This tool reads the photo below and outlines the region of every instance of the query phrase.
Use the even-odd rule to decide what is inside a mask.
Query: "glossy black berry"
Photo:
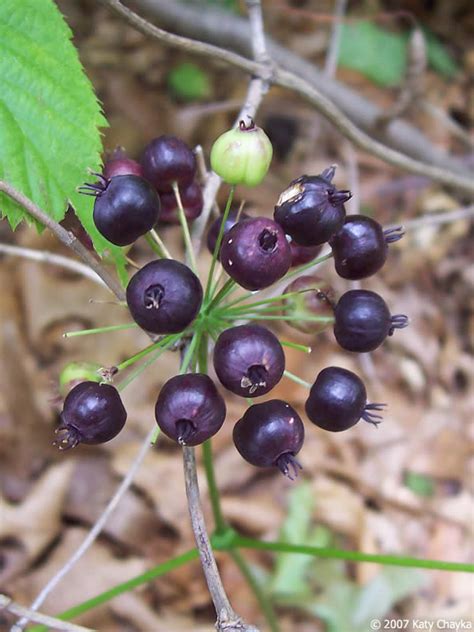
[[[260,467],[276,467],[286,476],[291,479],[296,477],[301,466],[295,457],[302,447],[304,439],[304,427],[300,417],[288,403],[280,400],[270,400],[260,404],[253,405],[247,409],[243,416],[236,424],[233,431],[233,438],[236,448],[244,459],[253,465]]]
[[[94,223],[101,234],[112,243],[121,246],[132,244],[139,237],[143,235],[153,228],[158,219],[160,210],[160,200],[154,188],[143,178],[133,175],[118,175],[109,180],[100,175],[101,181],[96,184],[87,184],[81,187],[82,192],[94,195],[96,197],[93,214]]]
[[[291,265],[291,251],[283,231],[277,223],[270,219],[261,217],[240,221],[232,227],[223,239],[221,250],[221,263],[228,274],[240,285],[249,290],[255,290],[267,287],[284,276]]]
[[[386,260],[388,251],[388,244],[401,238],[403,233],[400,227],[384,231],[382,226],[376,221],[366,216],[360,215],[351,215],[346,218],[340,231],[333,236],[329,242],[332,248],[336,270],[340,277],[352,280],[362,279],[371,276],[381,269]]]
[[[127,303],[133,319],[146,331],[157,334],[177,333],[183,331],[194,319],[198,313],[201,305],[203,292],[201,284],[197,276],[185,265],[175,260],[167,259],[162,259],[148,263],[132,277],[127,287],[126,294]]]
[[[329,367],[322,370],[318,375],[315,382],[311,388],[310,393],[305,405],[306,413],[309,419],[316,425],[325,430],[339,432],[348,429],[357,423],[361,418],[375,425],[381,422],[382,417],[371,411],[382,411],[385,404],[376,403],[368,404],[365,386],[359,377],[351,371],[338,367]]]
[[[74,387],[65,398],[63,409],[60,416],[61,422],[56,431],[58,438],[54,443],[62,450],[73,448],[80,443],[91,444],[97,444],[104,443],[114,438],[122,429],[126,421],[127,414],[117,390],[111,385],[89,381],[85,381]]]
[[[277,337],[270,331],[264,327],[250,324],[230,328],[221,333],[214,348],[214,365],[216,373],[221,383],[229,390],[238,395],[245,397],[257,397],[268,393],[281,379],[285,366],[285,356]]]
[[[366,290],[351,290],[342,295],[335,308],[335,315],[334,334],[340,346],[348,351],[359,352],[369,352],[381,345],[387,336],[391,336],[395,329],[400,329],[408,326],[408,317],[402,314],[391,315],[387,305],[380,295],[374,292]]]
[[[152,140],[145,149],[141,161],[144,177],[148,180],[155,186],[158,191],[164,193],[172,191],[172,184],[177,181],[180,191],[190,185],[194,179],[196,171],[196,161],[193,153],[190,147],[182,140],[173,136],[164,135]]]
[[[202,443],[217,433],[224,422],[226,414],[226,409],[224,400],[217,390],[212,380],[205,374],[187,374],[176,376],[167,381],[160,391],[155,408],[155,418],[160,429],[170,438],[182,445],[194,446]]]
[[[304,246],[297,244],[291,237],[289,242],[291,253],[291,267],[296,267],[308,263],[313,260],[318,256],[321,251],[323,245],[311,246]]]
[[[110,159],[105,162],[103,170],[103,174],[106,179],[110,179],[113,177],[121,175],[134,175],[143,177],[143,171],[141,165],[136,161],[127,157],[123,149],[124,148],[117,148]]]
[[[274,218],[282,227],[285,232],[297,243],[304,246],[315,246],[325,243],[337,232],[341,229],[345,216],[344,203],[350,199],[351,195],[350,191],[338,191],[331,182],[336,168],[332,167],[317,176],[303,176],[291,182],[287,189],[281,194],[275,209]]]
[[[288,321],[288,325],[299,331],[309,334],[314,334],[322,332],[331,325],[331,320],[316,321],[310,319],[318,317],[325,319],[334,318],[334,303],[335,293],[333,287],[325,280],[315,275],[304,275],[297,278],[286,287],[282,294],[294,294],[283,299],[284,309],[284,315],[292,319]]]
[[[213,254],[215,249],[223,217],[218,217],[211,224],[207,234],[207,246],[210,253]],[[236,209],[230,211],[226,220],[223,234],[226,235],[231,228],[239,221],[242,221],[249,218],[249,216],[242,212],[237,221],[238,214],[238,210]],[[219,259],[220,252],[218,256]]]
[[[184,210],[185,215],[188,221],[194,221],[201,214],[203,207],[203,198],[201,186],[197,182],[193,182],[185,188],[180,189],[180,195]],[[161,210],[160,221],[169,224],[178,224],[180,223],[176,198],[174,192],[169,193],[162,193],[160,197],[162,209]]]

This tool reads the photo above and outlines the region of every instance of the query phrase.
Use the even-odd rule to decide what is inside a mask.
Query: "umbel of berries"
[[[286,402],[274,399],[260,404],[253,405],[247,409],[243,416],[236,424],[233,431],[233,438],[236,448],[244,459],[253,465],[260,467],[276,467],[286,476],[291,479],[296,477],[301,467],[295,457],[301,449],[304,439],[304,427],[301,419],[293,408]]]
[[[316,425],[325,430],[336,432],[345,430],[356,424],[361,418],[375,425],[381,422],[382,417],[372,412],[382,410],[386,404],[375,403],[367,404],[367,395],[365,387],[360,378],[351,371],[338,367],[329,367],[322,370],[318,375],[315,382],[311,388],[310,393],[305,405],[306,413],[309,419]]]
[[[129,245],[153,228],[158,219],[160,210],[160,200],[154,188],[144,179],[135,175],[118,175],[108,180],[102,176],[100,182],[95,184],[87,184],[80,188],[81,192],[96,196],[93,214],[94,223],[99,231],[107,240],[116,245],[121,246]]]
[[[388,244],[399,240],[403,235],[401,227],[384,230],[378,222],[366,216],[360,215],[351,215],[346,217],[344,224],[339,232],[334,235],[329,242],[332,248],[336,270],[340,277],[352,280],[363,279],[376,273],[385,263],[388,251]]]
[[[111,385],[98,383],[90,381],[85,381],[74,387],[65,398],[63,409],[60,415],[61,422],[56,432],[60,437],[53,443],[62,450],[73,448],[80,443],[91,444],[97,444],[104,443],[114,438],[122,429],[126,421],[127,414],[117,390]]]
[[[283,294],[293,294],[284,299],[284,315],[291,318],[288,322],[289,326],[303,333],[314,334],[322,332],[333,322],[334,314],[333,302],[334,298],[334,290],[328,282],[315,275],[302,275],[290,283],[285,289]]]
[[[217,433],[224,422],[226,414],[226,408],[223,398],[218,392],[212,380],[205,374],[187,374],[176,376],[167,381],[161,390],[155,406],[155,418],[160,429],[170,438],[182,445],[196,446],[202,443]]]
[[[391,315],[387,305],[380,295],[374,292],[366,290],[350,290],[341,296],[335,308],[335,314],[334,333],[337,341],[342,348],[354,352],[368,352],[374,350],[383,343],[387,336],[392,336],[395,330],[408,326],[408,317],[402,314]]]
[[[351,195],[350,191],[338,191],[332,183],[336,167],[330,167],[317,176],[309,176],[305,175],[291,182],[287,189],[281,194],[275,207],[274,218],[282,227],[285,233],[289,235],[298,244],[305,246],[316,246],[326,242],[341,229],[344,222],[345,214],[344,203],[350,199]]]
[[[224,217],[217,217],[212,223],[207,234],[207,246],[210,253],[213,254],[216,246],[223,218]],[[237,220],[238,216],[238,210],[232,209],[228,215],[225,222],[223,235],[226,235],[231,228],[239,221],[242,221],[249,218],[249,216],[243,212],[240,215],[239,220]],[[217,254],[217,258],[220,259],[220,250]]]
[[[226,272],[240,285],[249,290],[256,290],[266,288],[286,274],[291,264],[291,251],[283,231],[279,225],[271,219],[263,217],[258,217],[240,221],[231,228],[223,239],[220,256],[221,262]]]
[[[167,259],[162,259],[148,263],[131,278],[126,291],[126,299],[131,314],[136,323],[146,331],[157,334],[167,334],[181,332],[192,322],[198,313],[201,305],[203,293],[201,284],[197,276],[184,264],[175,260]]]
[[[154,185],[158,191],[164,193],[171,192],[173,183],[177,183],[180,190],[190,185],[193,181],[196,171],[196,160],[190,147],[182,140],[173,136],[164,135],[152,140],[145,149],[141,159],[144,177]]]
[[[216,343],[213,357],[215,370],[220,381],[227,389],[236,394],[245,397],[257,397],[268,393],[280,380],[283,374],[285,365],[285,356],[277,337],[270,331],[264,327],[256,325],[242,325],[230,328],[221,333]]]
[[[248,125],[244,121],[240,121],[238,128],[229,130],[220,136],[214,143],[211,150],[210,159],[212,168],[226,183],[234,185],[241,184],[251,187],[256,186],[262,182],[268,171],[271,162],[273,151],[272,145],[268,137],[263,130],[255,125],[252,120]]]

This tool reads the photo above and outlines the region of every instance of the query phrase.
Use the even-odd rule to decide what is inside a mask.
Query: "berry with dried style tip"
[[[284,290],[282,294],[297,293],[283,300],[284,310],[284,315],[289,317],[293,320],[287,321],[289,326],[303,333],[312,334],[316,334],[323,331],[331,325],[331,321],[323,321],[319,322],[311,320],[304,320],[308,317],[315,318],[313,317],[334,318],[334,305],[335,293],[333,287],[325,280],[315,275],[303,275],[291,282]]]
[[[143,178],[133,175],[118,175],[109,180],[98,174],[100,178],[100,183],[82,185],[79,190],[83,193],[96,196],[93,214],[94,222],[100,233],[113,244],[121,246],[130,245],[139,237],[145,234],[154,227],[158,219],[160,210],[160,200],[154,188]]]
[[[344,222],[345,214],[344,204],[352,197],[349,191],[338,191],[331,181],[335,172],[335,167],[330,167],[317,176],[302,176],[290,183],[286,190],[282,192],[275,207],[274,218],[282,227],[285,232],[297,243],[303,246],[316,246],[326,242],[341,229]]]
[[[143,177],[143,171],[141,165],[136,161],[127,157],[123,148],[119,147],[115,149],[111,158],[104,163],[103,174],[106,179],[110,179],[113,177],[120,175],[134,175]]]
[[[213,254],[216,246],[219,233],[223,218],[222,215],[213,221],[207,233],[207,246],[210,253]],[[238,221],[242,221],[250,218],[247,214],[243,212],[239,214],[237,209],[232,209],[228,215],[225,223],[223,236],[225,236],[228,232]],[[218,254],[218,260],[220,257],[220,250]]]
[[[249,290],[256,290],[266,288],[284,276],[291,266],[291,251],[283,231],[277,223],[268,218],[259,217],[245,220],[234,225],[225,236],[222,243],[220,260],[227,274],[243,287]]]
[[[149,263],[139,270],[131,279],[126,290],[126,299],[131,314],[136,323],[146,331],[157,334],[180,333],[192,322],[199,312],[203,295],[202,286],[197,276],[184,264],[175,260],[167,259],[161,259]]]
[[[180,195],[185,215],[188,221],[194,221],[201,214],[203,207],[203,198],[201,186],[197,182],[193,182],[185,188],[180,189]],[[174,191],[170,193],[162,193],[160,197],[162,209],[161,210],[160,221],[164,223],[173,224],[178,224],[180,223],[176,198]]]
[[[188,186],[193,182],[197,169],[195,157],[190,147],[182,140],[173,136],[163,135],[152,140],[146,147],[141,159],[144,177],[152,183],[160,193],[172,192],[172,186],[174,182],[178,184],[180,191]]]
[[[61,422],[56,431],[58,438],[54,443],[61,450],[73,448],[80,443],[89,444],[97,444],[104,443],[114,438],[122,429],[128,417],[117,389],[111,385],[98,383],[90,381],[85,381],[74,387],[65,398],[63,409],[60,415]]]
[[[301,449],[304,439],[304,427],[300,417],[288,403],[276,399],[253,405],[247,409],[243,416],[236,424],[233,431],[233,438],[235,446],[243,458],[250,463],[258,467],[277,467],[280,472],[292,480],[298,476],[298,470],[303,469],[295,457]]]
[[[380,403],[367,403],[367,396],[366,389],[361,379],[351,371],[338,367],[329,367],[322,370],[318,375],[311,389],[305,407],[307,416],[314,424],[327,431],[336,432],[343,431],[355,425],[361,418],[365,421],[377,426],[383,418],[371,411],[382,411],[386,404]]]
[[[205,374],[187,374],[176,376],[167,381],[160,391],[155,408],[155,418],[160,429],[169,437],[183,446],[194,446],[202,443],[217,433],[223,424],[226,416],[226,408],[224,400],[217,390],[212,380]]]
[[[386,260],[388,251],[388,244],[397,241],[403,237],[402,227],[397,227],[384,231],[382,226],[376,221],[369,217],[361,215],[351,215],[346,217],[344,224],[340,231],[331,238],[330,243],[334,257],[336,272],[343,278],[353,280],[363,279],[372,275],[382,268]]]
[[[241,120],[239,126],[224,133],[215,141],[212,147],[210,157],[211,167],[226,183],[234,185],[241,184],[251,187],[256,186],[263,180],[269,169],[273,153],[272,144],[262,128],[257,127],[251,119],[248,125]]]
[[[302,246],[298,244],[289,236],[289,242],[291,253],[291,267],[297,267],[304,264],[308,263],[317,257],[320,253],[322,249],[322,245],[312,246]]]
[[[262,326],[250,324],[230,328],[221,333],[215,345],[213,358],[215,371],[220,382],[230,391],[243,397],[257,397],[268,393],[280,380],[283,374],[285,366],[285,356],[277,337],[270,331]]]
[[[370,352],[382,344],[387,336],[393,335],[395,329],[402,329],[408,325],[408,316],[401,314],[391,315],[387,305],[381,296],[374,292],[366,290],[350,290],[341,296],[335,308],[335,316],[334,333],[337,341],[341,347],[349,351],[358,352]]]

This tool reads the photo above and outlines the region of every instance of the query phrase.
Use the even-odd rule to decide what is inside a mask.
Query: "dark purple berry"
[[[188,186],[180,190],[180,195],[184,210],[185,215],[188,221],[193,221],[201,214],[203,207],[203,198],[201,186],[197,182],[193,182]],[[162,193],[160,197],[162,209],[161,210],[160,221],[169,224],[178,224],[180,223],[176,198],[174,192],[169,193]]]
[[[215,219],[212,223],[208,231],[207,238],[207,246],[210,253],[213,254],[215,249],[223,217],[222,216]],[[231,228],[237,223],[238,211],[237,209],[230,211],[225,223],[223,235],[226,235]],[[242,212],[239,217],[238,221],[242,221],[249,218],[249,216]]]
[[[89,444],[97,444],[104,443],[114,438],[122,429],[126,421],[127,415],[119,394],[114,386],[106,384],[101,384],[91,381],[85,381],[74,387],[65,398],[63,409],[60,416],[61,422],[56,432],[60,437],[53,443],[63,450],[73,448],[80,443]]]
[[[257,397],[268,393],[280,380],[283,374],[285,366],[285,356],[277,337],[270,331],[264,327],[250,324],[230,328],[221,333],[214,348],[214,366],[220,382],[229,390],[238,395],[245,397]]]
[[[351,215],[346,218],[343,226],[340,231],[333,236],[330,241],[334,257],[336,272],[343,278],[353,280],[363,279],[376,273],[385,263],[388,251],[388,244],[401,238],[403,234],[400,227],[385,232],[380,224],[367,216],[359,215]]]
[[[136,161],[127,157],[123,149],[124,148],[117,148],[113,153],[113,157],[105,162],[103,170],[103,174],[106,179],[110,179],[113,177],[121,175],[134,175],[143,177],[143,171],[141,165]]]
[[[183,331],[194,319],[198,313],[201,305],[203,292],[201,284],[197,276],[185,265],[175,260],[167,259],[161,259],[149,263],[139,270],[131,279],[126,290],[126,299],[133,319],[146,331],[157,334],[177,333]]]
[[[286,476],[292,480],[296,477],[301,466],[295,457],[302,447],[304,439],[304,427],[300,417],[288,403],[280,400],[270,400],[260,404],[253,405],[247,409],[243,416],[236,424],[233,431],[233,438],[236,448],[244,459],[253,465],[260,467],[276,467]]]
[[[281,194],[275,209],[274,218],[281,226],[286,233],[292,237],[294,241],[303,246],[315,246],[325,243],[337,232],[341,229],[345,216],[344,203],[350,199],[351,195],[350,191],[338,191],[331,182],[336,168],[332,167],[317,176],[303,176],[291,182],[288,188]]]
[[[359,352],[369,352],[381,345],[387,336],[391,336],[395,329],[400,329],[409,325],[407,316],[400,314],[392,316],[385,302],[379,294],[366,290],[351,290],[342,295],[335,308],[335,315],[334,334],[340,346],[348,351]]]
[[[304,246],[297,244],[291,237],[289,242],[291,253],[291,267],[296,267],[308,263],[317,257],[321,251],[323,245],[311,246]]]
[[[245,220],[234,225],[224,237],[221,249],[221,262],[226,272],[240,285],[249,290],[256,290],[268,287],[285,275],[291,264],[291,251],[283,231],[279,225],[271,219],[263,217],[258,217]]]
[[[357,423],[360,418],[377,426],[383,417],[371,412],[383,410],[385,404],[368,404],[366,389],[360,378],[351,371],[338,367],[329,367],[322,370],[318,375],[315,382],[311,388],[310,393],[305,405],[306,413],[309,419],[316,425],[325,430],[339,432],[348,429]]]
[[[176,376],[167,381],[160,391],[155,408],[155,418],[160,429],[170,438],[182,445],[194,446],[202,443],[217,433],[224,422],[226,414],[226,408],[224,400],[217,390],[212,380],[205,374],[187,374]]]
[[[145,149],[141,161],[144,175],[156,188],[160,192],[166,193],[172,191],[172,185],[175,181],[179,185],[180,191],[190,185],[194,179],[196,171],[196,160],[191,148],[182,140],[173,136],[164,135],[152,140]]]
[[[118,175],[109,180],[100,175],[101,181],[95,184],[85,184],[80,190],[84,193],[96,196],[94,205],[93,218],[96,226],[100,233],[112,243],[121,246],[132,244],[139,237],[143,235],[153,228],[158,219],[160,210],[160,200],[154,188],[143,178],[133,175]]]
[[[296,279],[285,288],[283,294],[298,293],[283,300],[284,308],[284,315],[292,318],[294,320],[288,321],[288,325],[301,332],[311,334],[320,333],[330,326],[331,322],[305,320],[306,317],[320,317],[329,318],[334,317],[334,301],[335,293],[333,287],[325,280],[315,275],[304,275]]]

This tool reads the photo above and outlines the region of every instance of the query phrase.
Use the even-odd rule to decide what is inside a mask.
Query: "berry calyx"
[[[184,210],[187,221],[194,221],[201,214],[203,207],[203,198],[201,186],[196,182],[192,182],[189,186],[180,190],[180,195]],[[171,224],[180,224],[176,197],[173,191],[172,193],[162,193],[160,197],[162,208],[160,218],[160,222]]]
[[[336,168],[330,167],[317,176],[310,176],[304,175],[291,182],[286,190],[282,192],[275,207],[274,218],[282,227],[285,232],[297,243],[304,246],[313,246],[320,245],[326,242],[341,229],[345,216],[344,203],[351,199],[351,193],[347,191],[338,191],[331,182]]]
[[[216,246],[219,233],[223,218],[222,216],[215,219],[210,226],[207,235],[207,246],[210,253],[213,254]],[[232,209],[229,213],[225,222],[223,235],[225,236],[228,232],[238,221],[242,221],[250,218],[247,214],[243,212],[239,215],[237,209]],[[217,258],[220,259],[220,249]]]
[[[95,184],[87,184],[81,187],[83,193],[93,194],[96,198],[94,205],[93,217],[95,225],[99,231],[107,240],[116,245],[123,246],[132,244],[139,237],[143,235],[153,228],[158,219],[160,210],[160,200],[154,188],[144,179],[135,175],[118,175],[109,180],[100,175],[101,181]]]
[[[213,358],[215,371],[220,382],[230,391],[243,397],[257,397],[267,393],[281,380],[285,366],[285,356],[277,337],[269,330],[258,325],[243,325],[230,328],[221,333],[215,345]]]
[[[217,390],[212,380],[205,374],[186,374],[176,376],[167,381],[160,391],[155,408],[155,418],[160,429],[169,437],[183,446],[187,445],[192,446],[199,445],[217,433],[223,424],[226,416],[226,408],[224,400]]]
[[[113,177],[121,175],[135,175],[143,178],[143,171],[141,165],[136,161],[127,157],[123,148],[119,147],[113,151],[113,157],[105,162],[103,170],[103,175],[106,179],[110,179]]]
[[[98,383],[90,381],[85,381],[74,387],[65,398],[63,409],[60,415],[61,422],[55,433],[60,437],[53,443],[61,450],[72,449],[80,443],[91,444],[97,444],[104,443],[114,438],[122,429],[128,417],[117,389],[111,385]]]
[[[380,403],[367,403],[367,396],[366,389],[362,381],[355,373],[340,367],[329,367],[322,370],[318,375],[311,389],[305,407],[307,416],[314,424],[327,431],[336,432],[343,431],[355,425],[361,418],[366,421],[376,426],[381,422],[382,417],[371,411],[381,411],[387,405]]]
[[[282,294],[298,293],[283,299],[284,311],[284,315],[292,318],[288,321],[288,325],[303,333],[312,334],[320,333],[330,326],[330,321],[320,322],[305,319],[308,317],[320,317],[329,318],[334,316],[334,301],[335,293],[333,287],[325,280],[315,275],[304,275],[297,278],[286,287]]]
[[[151,333],[160,334],[178,333],[182,331],[192,322],[199,312],[203,295],[202,286],[197,276],[185,265],[175,260],[169,259],[161,259],[149,263],[139,270],[131,279],[126,289],[126,299],[132,317],[139,326]]]
[[[259,217],[240,221],[232,227],[224,237],[221,249],[221,262],[226,272],[240,285],[249,290],[255,290],[267,287],[285,275],[291,264],[291,251],[282,228],[270,218]]]
[[[251,187],[256,186],[262,182],[268,171],[273,153],[272,145],[268,137],[263,130],[255,125],[252,120],[248,125],[244,121],[240,121],[238,128],[231,129],[220,136],[213,144],[210,156],[211,167],[226,183],[234,185],[241,184]]]
[[[194,179],[197,167],[195,157],[190,147],[182,140],[173,136],[163,135],[152,140],[146,147],[141,159],[144,177],[155,186],[160,193],[167,193],[172,192],[172,186],[174,182],[178,184],[180,191],[190,185]]]
[[[234,426],[233,435],[234,444],[243,458],[250,463],[258,467],[277,467],[280,472],[292,480],[298,476],[298,469],[302,469],[296,457],[303,444],[304,438],[304,427],[300,417],[292,407],[284,401],[276,399],[253,405],[247,409],[243,416]]]
[[[408,325],[408,316],[401,314],[392,316],[387,305],[381,296],[374,292],[366,290],[350,290],[341,296],[335,308],[335,316],[334,333],[337,341],[341,347],[349,351],[358,352],[370,352],[382,344],[387,336],[393,335],[395,329],[402,329]]]
[[[372,275],[382,268],[386,260],[388,251],[388,244],[399,240],[404,235],[400,227],[384,231],[381,225],[370,217],[359,215],[351,215],[346,217],[344,224],[339,232],[334,235],[329,242],[332,249],[337,273],[344,278],[352,280],[362,279]]]

